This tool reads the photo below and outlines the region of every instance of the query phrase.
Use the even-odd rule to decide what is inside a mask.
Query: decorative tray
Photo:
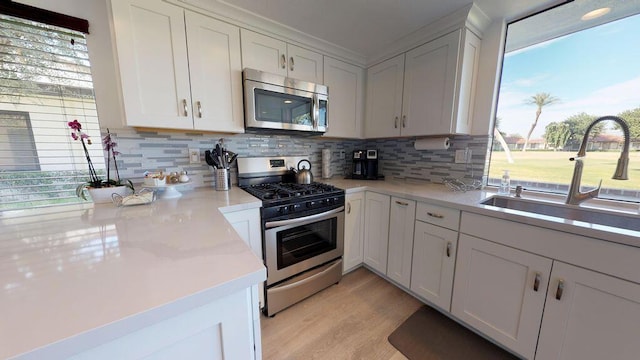
[[[136,194],[125,196],[120,195],[116,193],[112,194],[112,200],[115,205],[119,207],[121,206],[125,206],[142,205],[152,203],[156,198],[156,193],[151,189],[144,188]]]

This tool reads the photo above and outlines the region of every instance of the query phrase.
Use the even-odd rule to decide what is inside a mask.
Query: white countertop
[[[236,187],[229,191],[199,190],[184,192],[182,198],[156,201],[152,204],[117,208],[110,204],[98,205],[64,206],[35,211],[0,213],[1,232],[0,237],[0,312],[0,358],[4,359],[57,342],[47,348],[64,352],[69,343],[89,348],[116,336],[125,321],[127,330],[141,328],[159,319],[168,317],[263,281],[267,273],[262,263],[220,213],[260,207],[262,202]]]
[[[416,181],[384,180],[360,180],[333,178],[320,180],[346,190],[347,194],[364,190],[377,191],[391,195],[418,201],[427,201],[434,204],[456,208],[461,210],[551,229],[636,247],[640,247],[640,232],[543,215],[533,214],[515,210],[491,207],[479,204],[483,200],[497,193],[494,189],[476,190],[464,192],[455,192],[449,189],[445,185]],[[637,216],[639,222],[638,204],[632,205],[609,201],[602,201],[598,199],[592,199],[579,206],[584,207],[596,206],[601,207],[611,207],[611,203],[629,215]],[[522,198],[542,199],[563,202],[564,195],[537,194],[532,192],[524,192]]]
[[[0,358],[9,357],[47,345],[63,352],[68,345],[90,348],[116,336],[126,322],[127,329],[142,327],[264,280],[266,272],[262,262],[238,236],[221,213],[260,207],[262,202],[234,186],[230,191],[198,190],[185,192],[180,199],[159,200],[149,205],[117,208],[110,204],[57,207],[18,214],[8,212],[0,213],[1,232],[0,237],[0,307],[2,314],[0,325]],[[330,179],[321,181],[345,189],[347,193],[368,190],[529,224],[633,246],[640,247],[640,233],[546,216],[523,216],[521,212],[506,209],[492,210],[478,202],[496,193],[490,189],[455,193],[442,185],[423,182]]]

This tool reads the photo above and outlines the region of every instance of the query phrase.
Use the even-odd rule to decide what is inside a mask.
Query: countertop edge
[[[339,179],[328,182],[336,186],[342,186],[347,194],[351,194],[366,191],[370,191],[417,201],[425,201],[435,205],[443,206],[491,217],[578,235],[618,244],[636,247],[640,247],[640,234],[636,235],[634,231],[623,230],[602,225],[570,220],[551,216],[543,215],[530,216],[516,210],[493,208],[489,208],[485,205],[480,204],[481,201],[497,193],[491,190],[472,190],[465,193],[452,191],[441,184],[427,184],[405,183],[397,181],[370,181],[364,185],[361,181]],[[418,194],[416,188],[421,186],[426,188]],[[353,186],[349,185],[350,181],[354,182]]]

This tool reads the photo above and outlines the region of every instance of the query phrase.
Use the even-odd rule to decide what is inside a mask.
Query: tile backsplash
[[[219,139],[223,139],[225,147],[240,157],[257,156],[307,156],[312,164],[312,172],[317,180],[321,180],[321,169],[322,149],[330,148],[332,152],[331,171],[334,177],[343,177],[351,168],[350,156],[354,149],[378,149],[380,172],[387,178],[410,178],[440,183],[444,177],[481,179],[486,166],[489,137],[485,136],[451,136],[451,147],[447,150],[427,151],[414,149],[414,138],[364,140],[350,140],[288,135],[238,134],[222,134],[164,130],[152,131],[129,128],[110,129],[118,144],[117,150],[122,154],[118,156],[118,166],[121,178],[131,179],[135,183],[141,183],[145,171],[162,170],[168,172],[186,170],[192,180],[195,187],[214,186],[213,169],[204,162],[204,151],[214,148]],[[467,164],[454,164],[455,149],[470,149],[472,153],[471,161]],[[200,164],[189,164],[188,149],[200,149]],[[237,169],[234,164],[231,170],[232,183],[237,183]],[[342,151],[345,155],[343,160],[339,157]]]

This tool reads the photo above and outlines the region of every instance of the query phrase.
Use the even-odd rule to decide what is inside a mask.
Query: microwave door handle
[[[276,227],[289,225],[306,222],[318,219],[344,211],[345,206],[341,206],[341,207],[318,214],[303,217],[292,219],[266,222],[264,227],[268,229]]]
[[[319,123],[318,124],[319,110],[319,101],[318,96],[317,94],[313,94],[312,101],[312,107],[311,111],[312,115],[313,129],[317,131]]]

